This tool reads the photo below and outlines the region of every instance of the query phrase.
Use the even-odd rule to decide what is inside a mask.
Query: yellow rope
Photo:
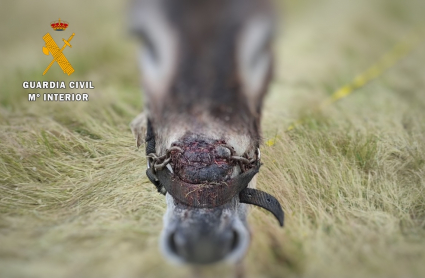
[[[352,82],[340,88],[335,92],[319,106],[320,111],[325,108],[339,100],[349,95],[355,90],[360,88],[364,86],[371,81],[382,75],[385,71],[392,67],[399,61],[408,54],[419,44],[420,40],[418,34],[412,33],[407,40],[398,43],[380,59],[374,64],[365,71],[353,79]]]
[[[406,39],[398,43],[375,63],[365,71],[357,76],[349,83],[341,87],[333,93],[330,97],[326,99],[318,106],[317,110],[322,110],[341,99],[346,97],[356,90],[364,86],[384,73],[388,69],[392,67],[404,57],[417,47],[422,40],[422,37],[418,33],[420,32],[412,32]],[[304,122],[301,118],[290,125],[287,129],[287,131],[293,130],[296,127]],[[275,143],[276,137],[269,140],[265,143],[268,146],[273,146]]]

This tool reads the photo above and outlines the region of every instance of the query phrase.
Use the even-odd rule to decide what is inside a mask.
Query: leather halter
[[[257,160],[254,167],[227,181],[207,184],[192,184],[184,182],[171,172],[165,167],[161,170],[155,171],[148,159],[148,168],[146,172],[148,178],[157,188],[159,192],[165,195],[168,192],[171,196],[187,206],[198,208],[213,208],[223,205],[228,202],[237,195],[239,195],[239,202],[254,205],[264,208],[273,214],[279,222],[280,226],[284,226],[284,213],[278,200],[271,195],[263,191],[247,187],[252,178],[258,173],[261,163]],[[146,143],[146,154],[148,155],[155,152],[155,138],[150,120],[148,120]]]

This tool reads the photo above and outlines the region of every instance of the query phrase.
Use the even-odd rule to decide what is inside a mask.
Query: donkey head
[[[223,260],[236,261],[241,259],[249,246],[250,235],[246,219],[248,202],[268,208],[260,202],[277,202],[272,196],[246,188],[255,186],[254,176],[259,170],[260,118],[263,99],[271,76],[272,64],[271,43],[274,23],[271,2],[267,0],[133,0],[131,7],[131,28],[143,40],[144,46],[141,50],[140,58],[143,74],[147,121],[147,154],[149,158],[148,177],[166,197],[167,211],[164,217],[164,227],[161,237],[161,248],[166,256],[175,261],[199,264],[204,264]],[[283,215],[278,215],[279,220],[283,222]]]

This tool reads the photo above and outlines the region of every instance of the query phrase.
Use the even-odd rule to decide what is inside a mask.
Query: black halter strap
[[[278,200],[271,195],[263,191],[247,187],[249,183],[258,172],[261,165],[259,161],[254,168],[248,170],[228,181],[211,184],[194,184],[186,183],[170,172],[167,168],[154,172],[154,168],[148,167],[146,174],[150,181],[155,185],[159,192],[165,195],[167,192],[181,203],[198,208],[209,208],[221,206],[229,201],[239,193],[239,199],[241,203],[252,204],[264,208],[273,214],[279,222],[280,226],[284,226],[284,213]],[[155,139],[154,134],[150,120],[148,120],[146,143],[146,154],[155,153]]]

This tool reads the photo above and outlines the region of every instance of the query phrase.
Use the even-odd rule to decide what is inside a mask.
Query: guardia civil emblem
[[[70,75],[75,71],[65,56],[63,52],[67,46],[72,48],[70,42],[76,33],[72,33],[68,40],[62,39],[64,44],[60,50],[58,46],[50,34],[48,33],[42,37],[45,42],[45,45],[42,49],[44,54],[48,56],[52,55],[53,59],[47,67],[43,73],[44,76],[49,70],[52,65],[56,62],[58,63],[60,67],[66,75]],[[51,22],[51,26],[54,31],[63,31],[67,29],[69,25],[68,22],[62,21],[61,22],[60,17],[58,21]]]

